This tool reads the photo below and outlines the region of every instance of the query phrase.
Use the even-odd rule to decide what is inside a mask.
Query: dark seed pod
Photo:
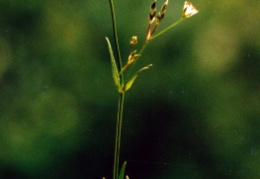
[[[156,0],[151,4],[151,10],[155,10],[156,4]]]

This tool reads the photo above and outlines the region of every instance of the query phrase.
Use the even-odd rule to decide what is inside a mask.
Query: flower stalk
[[[156,0],[151,4],[148,19],[148,26],[145,41],[139,52],[133,48],[137,43],[137,36],[133,36],[130,41],[130,53],[127,60],[125,65],[123,67],[121,56],[118,37],[116,21],[116,15],[113,0],[109,0],[110,7],[113,27],[114,43],[116,47],[116,59],[113,52],[112,47],[108,38],[106,38],[109,50],[112,68],[113,78],[119,94],[118,100],[118,104],[116,122],[115,143],[114,152],[113,175],[113,179],[122,179],[124,178],[129,179],[129,177],[125,175],[126,161],[122,166],[121,170],[119,171],[120,156],[121,140],[122,129],[123,115],[124,104],[125,98],[125,94],[132,86],[138,76],[141,72],[150,68],[153,64],[150,64],[140,69],[135,73],[132,76],[125,84],[124,77],[124,73],[126,69],[134,64],[140,57],[143,53],[150,41],[160,36],[177,25],[184,19],[188,18],[198,13],[198,10],[189,2],[185,1],[183,9],[181,18],[177,21],[156,34],[156,29],[157,31],[159,25],[165,16],[167,5],[168,7],[168,0],[165,1],[158,13],[156,13]]]
[[[180,18],[180,19],[171,25],[167,27],[153,36],[151,37],[151,41],[152,40],[162,35],[163,34],[177,25],[184,19],[182,18]]]

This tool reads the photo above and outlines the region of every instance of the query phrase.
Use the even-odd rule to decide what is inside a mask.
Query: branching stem
[[[167,27],[153,36],[152,35],[151,40],[155,39],[156,38],[164,33],[174,27],[181,22],[184,18],[182,16],[179,20]]]
[[[124,101],[125,97],[125,92],[123,91],[124,92],[119,92],[119,96],[117,114],[116,126],[115,141],[114,157],[113,172],[113,179],[118,179],[119,175],[119,169],[121,141],[122,126],[123,116]],[[109,1],[111,12],[113,27],[114,38],[116,47],[117,55],[117,61],[120,80],[120,83],[122,87],[124,86],[124,82],[123,71],[125,70],[122,66],[122,61],[120,51],[118,36],[117,31],[116,20],[114,6],[113,0],[109,0]],[[140,57],[146,48],[150,40],[152,40],[157,37],[161,35],[167,31],[175,26],[183,20],[183,17],[176,22],[166,28],[153,36],[147,40],[146,40],[141,49],[139,52]],[[155,26],[155,27],[151,33],[153,34],[157,26]],[[150,33],[149,31],[150,25],[148,28],[148,33]],[[138,58],[134,61],[136,62]]]

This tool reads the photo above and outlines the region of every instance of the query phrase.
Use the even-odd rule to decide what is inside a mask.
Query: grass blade
[[[115,84],[118,88],[119,90],[120,86],[120,79],[118,70],[116,62],[114,56],[110,41],[109,40],[106,36],[106,39],[108,46],[110,57],[112,70],[112,74]]]

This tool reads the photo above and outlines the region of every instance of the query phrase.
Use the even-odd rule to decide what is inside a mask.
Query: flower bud
[[[152,24],[154,22],[156,14],[156,0],[151,4],[149,15],[149,24]]]
[[[157,15],[156,18],[156,24],[158,25],[164,17],[165,15],[166,9],[168,4],[168,0],[166,0],[166,2],[162,5],[161,10]]]
[[[130,41],[130,45],[134,45],[137,44],[137,36],[133,36]]]
[[[128,58],[127,65],[129,65],[134,62],[136,58],[140,56],[139,53],[138,55],[136,50],[134,51],[130,54]]]
[[[151,4],[151,11],[154,11],[156,6],[156,0]]]
[[[158,25],[164,17],[164,13],[160,12],[159,13],[156,17],[156,25]]]
[[[166,0],[166,1],[163,5],[161,9],[161,12],[165,12],[166,10],[166,8],[168,4],[168,0]]]

